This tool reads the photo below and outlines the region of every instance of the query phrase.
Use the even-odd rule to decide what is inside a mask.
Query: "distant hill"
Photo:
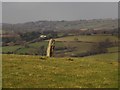
[[[56,31],[61,30],[83,30],[90,29],[99,30],[106,29],[110,30],[108,29],[113,29],[117,28],[118,23],[117,19],[95,19],[91,20],[84,20],[68,21],[63,21],[65,20],[59,21],[43,21],[29,22],[23,23],[13,24],[3,23],[3,32],[21,32],[26,31],[24,32],[29,31],[37,31],[52,30]]]

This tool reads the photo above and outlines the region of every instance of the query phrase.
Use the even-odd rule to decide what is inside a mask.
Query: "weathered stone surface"
[[[55,44],[55,40],[54,39],[50,39],[49,42],[47,50],[47,55],[48,57],[52,57],[53,55]]]

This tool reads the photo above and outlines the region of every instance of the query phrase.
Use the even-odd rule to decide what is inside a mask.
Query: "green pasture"
[[[3,88],[118,88],[118,63],[116,60],[116,56],[115,52],[113,55],[112,53],[108,55],[102,54],[104,55],[99,55],[82,58],[72,58],[68,57],[64,58],[52,58],[28,55],[8,55],[6,54],[2,55],[2,65],[3,70],[2,75]]]

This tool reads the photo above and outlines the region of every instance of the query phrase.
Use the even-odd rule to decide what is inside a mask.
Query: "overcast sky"
[[[2,2],[0,2],[0,24],[2,21]],[[1,28],[1,27],[0,26],[0,28]]]
[[[4,23],[21,23],[30,21],[47,20],[73,20],[90,19],[96,19],[109,18],[113,18],[113,19],[118,17],[118,9],[117,2],[99,2],[93,3],[95,2],[84,2],[86,3],[80,2],[71,2],[73,3],[67,2],[48,2],[43,3],[41,2],[35,2],[37,3],[31,2],[3,2],[2,5],[2,18]]]

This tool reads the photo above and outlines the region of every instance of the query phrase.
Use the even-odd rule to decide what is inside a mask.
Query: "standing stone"
[[[48,57],[52,57],[53,55],[55,44],[55,40],[54,39],[50,39],[49,42],[47,50],[47,55]]]

